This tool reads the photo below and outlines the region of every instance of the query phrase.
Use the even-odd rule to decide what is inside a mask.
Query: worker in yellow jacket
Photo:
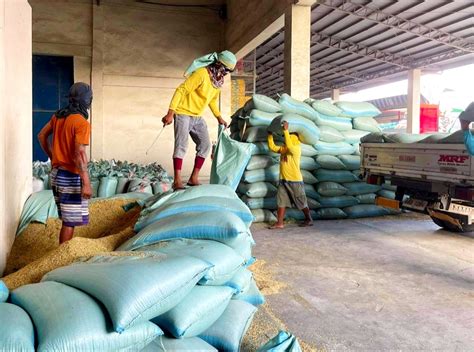
[[[181,179],[182,164],[188,145],[188,136],[190,136],[196,145],[196,154],[193,171],[187,183],[188,186],[199,186],[199,173],[202,166],[211,149],[211,145],[206,123],[202,115],[208,105],[219,124],[227,127],[227,123],[222,117],[218,104],[221,88],[224,83],[224,78],[228,73],[233,71],[237,61],[235,55],[229,51],[224,51],[219,53],[213,53],[196,59],[185,72],[186,80],[176,90],[169,106],[168,113],[162,119],[164,126],[174,123],[174,134],[175,140],[173,157],[174,175],[173,187],[175,190],[185,188]]]
[[[275,229],[280,229],[284,228],[284,221],[285,211],[287,207],[295,207],[303,211],[306,220],[299,226],[312,226],[313,222],[307,202],[302,175],[300,170],[301,148],[299,139],[296,133],[290,134],[288,130],[288,122],[284,121],[282,125],[284,138],[284,146],[279,146],[275,145],[272,133],[268,133],[268,145],[270,150],[280,154],[280,177],[277,195],[277,202],[278,206],[277,215],[277,223],[270,228]]]

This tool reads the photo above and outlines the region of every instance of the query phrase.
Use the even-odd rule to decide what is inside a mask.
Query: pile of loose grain
[[[67,265],[82,257],[87,257],[110,252],[134,235],[133,228],[141,210],[138,206],[127,212],[122,209],[123,204],[129,204],[131,200],[113,199],[93,202],[90,207],[91,222],[87,227],[77,228],[73,239],[59,246],[58,242],[60,226],[60,221],[56,219],[49,219],[46,225],[38,224],[30,224],[26,230],[15,241],[11,254],[8,259],[7,273],[11,273],[2,279],[10,290],[31,283],[39,282],[46,273],[59,267]]]
[[[4,274],[10,274],[20,269],[30,263],[42,257],[59,246],[59,234],[62,222],[58,219],[48,219],[47,224],[32,223],[16,238],[9,256]],[[79,237],[94,239],[117,233],[134,224],[139,216],[140,208],[137,207],[126,213],[121,206],[133,202],[135,200],[115,198],[117,199],[108,199],[91,202],[89,209],[90,213],[90,222],[88,226],[78,227],[75,230],[74,238]]]
[[[258,287],[263,295],[270,295],[278,293],[283,289],[289,286],[285,283],[274,279],[272,274],[264,260],[258,260],[253,264],[249,268],[252,272]]]

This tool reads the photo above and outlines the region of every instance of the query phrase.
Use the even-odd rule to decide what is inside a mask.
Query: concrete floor
[[[369,219],[316,222],[314,227],[309,229],[289,224],[285,230],[271,231],[259,224],[254,225],[253,234],[257,244],[254,250],[256,258],[266,261],[276,279],[289,283],[289,288],[280,293],[265,296],[275,315],[299,338],[320,348],[341,351],[351,350],[370,351],[405,350],[474,351],[474,234],[459,235],[441,230],[426,217],[413,214],[404,215]]]

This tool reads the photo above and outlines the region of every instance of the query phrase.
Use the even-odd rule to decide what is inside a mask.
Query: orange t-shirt
[[[74,159],[75,147],[75,143],[85,145],[89,145],[90,133],[90,124],[81,114],[72,114],[64,118],[57,118],[54,114],[51,120],[53,130],[52,151],[52,166],[55,168],[61,168],[76,174],[80,173],[79,169],[75,164]]]

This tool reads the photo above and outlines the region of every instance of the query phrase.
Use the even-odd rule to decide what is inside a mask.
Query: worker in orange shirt
[[[51,180],[51,186],[58,209],[58,213],[62,223],[59,240],[60,244],[69,240],[73,237],[75,227],[87,225],[89,221],[88,199],[93,195],[88,170],[88,161],[85,147],[89,145],[90,133],[90,125],[88,121],[90,107],[92,100],[92,90],[88,84],[79,82],[74,84],[69,91],[69,102],[68,106],[57,111],[39,133],[38,138],[42,148],[51,160],[52,165]],[[52,145],[48,140],[52,134]]]

